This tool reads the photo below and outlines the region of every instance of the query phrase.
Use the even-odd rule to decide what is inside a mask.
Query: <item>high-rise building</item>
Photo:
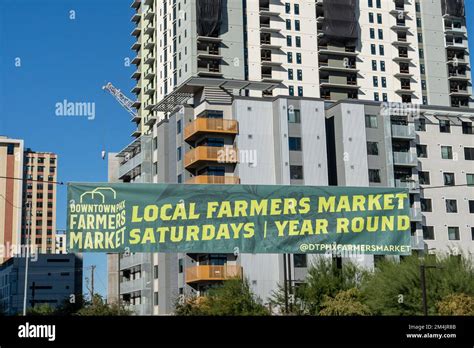
[[[66,230],[56,230],[55,241],[55,253],[58,254],[67,254],[67,250],[66,246],[67,246]]]
[[[23,187],[21,179],[23,175],[23,141],[0,136],[0,243],[3,247],[0,257],[0,264],[13,256],[12,253],[16,246],[20,245],[22,210],[23,205],[22,198]]]
[[[137,22],[138,54],[134,61],[137,65],[137,123],[136,139],[118,154],[117,180],[128,182],[203,184],[276,184],[408,187],[410,192],[412,248],[415,252],[472,250],[474,198],[465,186],[473,184],[472,165],[474,154],[472,124],[473,120],[471,80],[463,2],[458,0],[404,1],[359,0],[225,1],[197,0],[135,1],[132,6],[137,10],[132,20]],[[314,255],[293,255],[285,261],[283,255],[185,254],[159,254],[110,255],[109,268],[114,279],[120,278],[115,297],[135,306],[139,314],[169,314],[180,295],[203,294],[210,285],[224,281],[229,274],[248,277],[253,290],[265,301],[283,280],[285,262],[294,286],[302,281]],[[336,259],[339,266],[348,259],[372,269],[380,256],[360,256]],[[231,154],[224,162],[219,155],[222,151]]]
[[[23,202],[32,208],[23,209],[23,217],[22,240],[25,241],[28,234],[28,222],[30,225],[30,244],[33,249],[40,253],[55,253],[56,237],[56,200],[57,190],[56,186],[57,178],[57,154],[46,152],[37,152],[27,149],[24,154],[23,198]]]

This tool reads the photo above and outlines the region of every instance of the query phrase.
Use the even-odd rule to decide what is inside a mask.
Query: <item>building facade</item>
[[[54,308],[64,303],[64,301],[71,301],[78,300],[82,293],[82,256],[77,254],[59,255],[52,255],[38,254],[29,260],[28,278],[27,309],[36,305],[47,304]],[[25,257],[14,257],[0,266],[0,305],[3,311],[8,315],[16,315],[23,312],[25,276]]]
[[[406,187],[410,191],[412,248],[416,252],[472,250],[472,228],[473,196],[464,186],[472,185],[472,89],[463,1],[445,0],[415,1],[348,0],[332,1],[218,1],[198,0],[140,1],[133,1],[137,55],[135,59],[137,84],[132,92],[137,93],[136,139],[119,153],[116,181],[200,184],[276,184]],[[303,280],[314,256],[292,255],[287,259],[282,255],[185,254],[109,255],[109,281],[116,283],[113,297],[136,307],[138,314],[169,314],[182,295],[201,295],[211,286],[235,275],[248,278],[254,291],[265,302],[284,278],[285,265],[294,285]],[[338,265],[350,260],[372,269],[382,256],[336,257]]]

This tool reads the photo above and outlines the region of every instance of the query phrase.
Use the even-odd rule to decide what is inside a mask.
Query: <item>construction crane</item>
[[[132,117],[136,117],[138,115],[137,114],[133,107],[133,101],[131,100],[118,89],[110,82],[109,82],[104,86],[101,88],[105,91],[108,91],[117,101]],[[101,151],[101,156],[104,161],[106,154],[106,153],[105,149]]]
[[[131,100],[126,96],[118,89],[109,82],[104,86],[103,85],[102,89],[108,91],[128,113],[134,117],[137,115],[132,105],[133,105],[133,101]]]

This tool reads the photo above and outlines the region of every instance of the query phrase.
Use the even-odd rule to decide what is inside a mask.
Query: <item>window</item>
[[[377,76],[373,76],[373,85],[374,87],[378,87],[378,78]]]
[[[293,80],[293,69],[288,69],[288,78],[289,80]]]
[[[418,33],[418,41],[421,43],[423,43],[423,35],[420,33]]]
[[[462,133],[465,134],[474,134],[473,129],[472,122],[464,122],[463,120],[462,125]]]
[[[287,46],[290,47],[292,46],[292,37],[289,35],[287,35]]]
[[[157,306],[158,306],[159,302],[159,293],[155,291],[154,294],[154,305]]]
[[[422,103],[423,105],[427,105],[428,104],[428,100],[427,96],[422,96]]]
[[[420,64],[420,72],[421,74],[425,74],[425,65],[424,64]]]
[[[419,49],[419,58],[423,59],[424,57],[424,50],[423,49]]]
[[[378,128],[377,120],[377,116],[375,115],[365,115],[365,124],[366,128]]]
[[[285,13],[289,14],[291,10],[291,6],[290,3],[285,3]]]
[[[295,31],[300,31],[300,22],[299,20],[295,20]]]
[[[467,172],[466,177],[467,186],[474,186],[474,174],[472,173],[468,173]]]
[[[382,24],[382,15],[381,14],[377,14],[377,22],[378,24]]]
[[[302,86],[298,86],[298,96],[302,97],[303,95],[303,87]]]
[[[302,58],[301,53],[296,53],[296,60],[297,64],[301,64],[302,62]]]
[[[464,150],[465,161],[466,160],[474,160],[474,148],[465,147]]]
[[[383,93],[382,95],[384,103],[385,102],[389,101],[388,100],[388,98],[387,93]]]
[[[177,123],[177,134],[180,134],[182,130],[182,124],[181,120],[178,120]]]
[[[287,30],[291,30],[291,21],[290,19],[286,19],[286,28]]]
[[[376,0],[376,6],[377,8],[381,8],[381,0]]]
[[[302,150],[301,139],[300,137],[289,137],[289,150],[292,151],[300,151]]]
[[[367,151],[368,155],[378,155],[379,153],[378,147],[378,143],[376,142],[367,142]]]
[[[471,238],[474,242],[474,227],[471,227]]]
[[[432,212],[432,200],[430,199],[424,198],[420,198],[421,210],[423,212]]]
[[[177,177],[177,183],[182,183],[182,174],[179,174]]]
[[[374,23],[374,14],[371,12],[369,12],[369,23]]]
[[[370,169],[368,170],[369,178],[369,182],[374,183],[380,183],[381,181],[380,174],[380,170],[378,169]]]
[[[448,120],[440,120],[439,123],[439,128],[441,133],[450,133],[450,121]]]
[[[295,180],[302,180],[303,178],[303,168],[302,166],[294,165],[290,165],[290,179]]]
[[[292,52],[288,52],[287,55],[287,61],[288,63],[292,63],[293,61],[293,59]]]
[[[448,227],[448,239],[451,240],[459,240],[459,227]]]
[[[386,78],[387,77],[381,77],[382,87],[385,88],[387,87]]]
[[[371,39],[375,39],[375,30],[374,28],[370,28],[370,37]]]
[[[373,71],[377,71],[377,62],[376,60],[372,60],[372,69]]]
[[[182,151],[181,147],[178,147],[177,150],[177,161],[180,161],[182,158]]]
[[[432,226],[422,226],[423,234],[423,239],[428,240],[434,240],[434,227]]]
[[[14,144],[7,144],[7,155],[13,155],[14,153]]]
[[[427,145],[419,144],[416,145],[417,152],[417,156],[421,158],[426,158],[428,157],[427,152]]]
[[[416,131],[426,131],[426,119],[422,118],[417,118],[415,121],[415,127]]]
[[[385,72],[384,71],[386,70],[385,65],[385,61],[381,61],[380,63],[381,71]]]
[[[299,4],[295,4],[294,7],[294,13],[295,15],[299,15]]]
[[[383,40],[383,30],[382,29],[378,29],[378,38],[381,40]]]
[[[473,214],[474,212],[474,200],[469,200],[468,203],[469,209],[469,213]]]
[[[184,267],[183,259],[181,257],[178,261],[178,271],[179,273],[183,273]]]
[[[289,93],[290,96],[294,96],[294,86],[290,86],[288,87]]]
[[[379,53],[382,57],[384,54],[384,45],[379,45]]]
[[[299,69],[297,71],[297,80],[302,81],[302,71],[303,70]]]
[[[158,265],[154,265],[154,279],[158,279]]]
[[[296,48],[297,47],[301,47],[301,38],[300,36],[296,36],[295,39]]]
[[[427,89],[426,84],[426,80],[421,80],[421,84],[422,90],[426,90]]]
[[[419,171],[418,173],[419,177],[419,181],[421,185],[430,185],[430,173],[426,171]]]
[[[450,146],[441,146],[441,155],[442,159],[453,159],[452,151],[452,147]]]
[[[373,6],[373,0],[368,0],[368,7],[372,8]]]
[[[445,173],[447,172],[443,173],[444,185],[447,186],[454,186],[455,184],[455,177],[454,173]]]
[[[378,92],[374,92],[374,101],[379,101],[380,97],[379,99],[379,93]]]
[[[291,123],[301,123],[300,114],[300,110],[298,109],[289,108],[288,113],[288,122]]]
[[[375,44],[371,44],[371,53],[372,55],[376,55],[376,46]]]
[[[293,255],[294,267],[307,267],[307,255],[305,254],[295,254]]]
[[[449,213],[457,213],[457,201],[452,199],[447,199],[445,200],[446,206],[446,212]]]

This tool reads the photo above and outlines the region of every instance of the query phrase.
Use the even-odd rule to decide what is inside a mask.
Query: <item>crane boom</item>
[[[132,105],[133,105],[133,101],[131,100],[126,96],[118,89],[109,82],[104,86],[103,85],[102,89],[108,91],[118,102],[123,108],[127,110],[128,113],[135,117],[137,114]]]

